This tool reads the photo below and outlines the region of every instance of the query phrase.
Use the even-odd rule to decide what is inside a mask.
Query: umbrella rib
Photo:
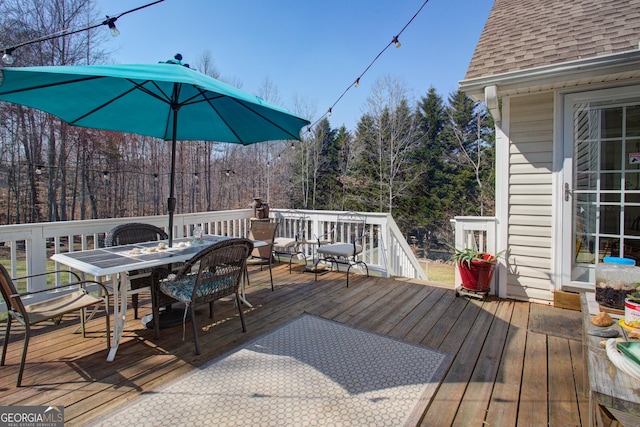
[[[108,101],[98,106],[92,110],[68,123],[74,125],[79,121],[87,117],[118,100],[123,97],[136,90],[139,90],[155,98],[165,102],[169,103],[168,99],[162,97],[146,88],[144,85],[150,82],[164,95],[166,95],[158,85],[153,81],[147,80],[142,83],[139,83],[131,79],[125,79],[131,83],[134,86],[119,95],[112,98]]]
[[[289,135],[295,140],[299,140],[299,136],[296,136],[278,124],[271,120],[266,117],[258,111],[257,111],[233,97],[226,97],[246,109],[250,111],[256,115],[280,130]],[[204,91],[198,87],[197,89],[202,95],[204,99],[218,115],[228,128],[244,146],[250,144],[245,142],[229,124],[224,117],[211,102],[214,98],[207,98]]]
[[[50,84],[44,84],[36,86],[32,86],[28,87],[5,92],[0,91],[0,95],[8,95],[36,90],[45,88],[70,84],[96,79],[103,78],[103,76],[86,76],[88,77],[79,78],[67,81]]]
[[[230,98],[230,99],[243,107],[248,110],[252,112],[277,128],[281,130],[285,133],[291,136],[293,139],[298,140],[300,139],[299,135],[296,136],[272,120],[266,117],[258,111],[252,108],[248,105],[240,102],[234,98]]]
[[[180,103],[180,106],[197,104],[202,102],[206,102],[210,104],[209,102],[226,96],[216,93],[216,96],[207,97],[205,92],[197,86],[193,86],[199,91],[199,93],[191,97]]]
[[[137,89],[153,97],[170,105],[171,103],[171,99],[163,89],[158,85],[156,81],[148,80],[141,84],[136,82],[132,80],[129,80],[135,85]],[[150,90],[143,85],[150,82],[154,86],[155,86],[158,91],[162,96]]]
[[[114,102],[130,93],[137,88],[133,87],[117,96],[110,99],[106,102],[100,105],[95,108],[71,121],[67,122],[71,125],[75,125],[79,121],[85,118],[102,109],[106,106],[111,104]]]

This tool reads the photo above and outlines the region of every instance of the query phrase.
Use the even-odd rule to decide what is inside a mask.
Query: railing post
[[[47,258],[46,253],[46,240],[43,235],[43,227],[37,225],[33,228],[31,239],[26,241],[26,247],[27,275],[45,272],[47,269],[46,262]],[[27,285],[27,291],[35,291],[47,288],[46,277],[41,276],[30,279]]]

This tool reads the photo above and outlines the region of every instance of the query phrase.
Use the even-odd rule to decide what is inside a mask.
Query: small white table
[[[202,243],[194,243],[194,237],[173,239],[173,247],[146,253],[151,248],[157,248],[160,241],[149,242],[73,252],[57,253],[50,257],[54,261],[98,278],[111,276],[113,292],[113,309],[114,327],[111,349],[106,360],[110,362],[114,360],[123,332],[126,318],[128,289],[128,271],[152,268],[174,263],[185,262],[202,250],[211,245],[230,238],[225,236],[204,235]],[[241,298],[244,303],[250,306],[244,297],[244,286],[242,286]],[[254,246],[259,247],[267,244],[261,241],[254,241]],[[130,254],[133,249],[142,253]],[[139,292],[148,288],[141,288],[134,291]]]

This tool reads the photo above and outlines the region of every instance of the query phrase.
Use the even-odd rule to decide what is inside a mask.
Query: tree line
[[[274,141],[247,146],[197,141],[179,142],[176,158],[176,213],[246,208],[256,196],[279,208],[346,210],[392,213],[410,242],[422,246],[452,241],[450,219],[457,215],[493,215],[494,138],[493,123],[485,108],[457,90],[445,99],[431,87],[415,102],[402,80],[388,75],[377,80],[368,98],[366,108],[355,129],[333,128],[326,117],[302,135],[302,142]],[[0,103],[0,222],[4,224],[166,214],[169,182],[170,142],[137,135],[73,127],[43,112],[7,103]],[[10,46],[67,28],[80,27],[98,19],[92,0],[8,0],[0,3],[0,44]],[[22,47],[13,66],[97,64],[109,62],[109,54],[104,47],[104,29],[97,29]],[[212,77],[223,79],[213,65],[210,54],[206,52],[190,66]],[[267,78],[256,95],[282,106],[275,85]],[[311,110],[304,101],[297,101],[290,111],[313,120]],[[237,81],[225,80],[241,88]]]

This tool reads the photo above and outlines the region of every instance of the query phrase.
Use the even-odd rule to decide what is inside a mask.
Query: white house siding
[[[553,302],[553,295],[550,289],[550,283],[552,264],[552,188],[554,96],[552,92],[539,94],[510,97],[509,119],[509,160],[508,235],[507,239],[508,249],[507,297],[542,302]]]

